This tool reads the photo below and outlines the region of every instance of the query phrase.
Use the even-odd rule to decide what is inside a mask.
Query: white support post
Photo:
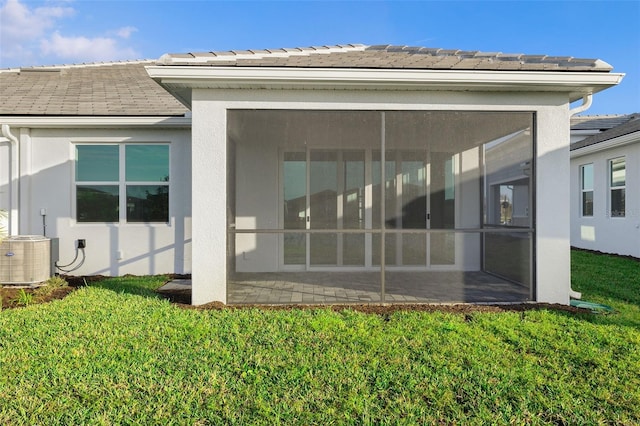
[[[206,96],[206,91],[193,91],[192,162],[192,305],[199,305],[215,301],[227,302],[227,183],[227,145],[226,128],[227,124],[226,109],[218,102],[199,100],[199,96]]]
[[[537,288],[536,301],[540,302],[568,304],[570,288],[570,221],[569,202],[570,196],[569,139],[569,112],[567,108],[553,106],[541,108],[537,115],[537,122],[543,124],[537,126],[536,197],[535,201],[536,215],[536,276]]]

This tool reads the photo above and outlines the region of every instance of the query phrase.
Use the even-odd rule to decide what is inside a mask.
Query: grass
[[[346,310],[337,312],[328,309],[277,311],[254,309],[206,311],[182,310],[155,296],[152,290],[162,283],[162,277],[108,279],[80,289],[63,300],[0,312],[0,424],[448,424],[640,424],[640,271],[638,262],[579,252],[573,252],[574,286],[588,300],[613,305],[618,313],[611,315],[572,314],[548,310],[520,312],[456,314],[403,311],[385,317]]]

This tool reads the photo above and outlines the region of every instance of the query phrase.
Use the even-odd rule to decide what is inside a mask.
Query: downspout
[[[583,96],[582,100],[582,104],[576,108],[570,109],[570,117],[583,112],[590,108],[592,101],[593,96],[590,92],[589,94]],[[582,295],[581,293],[574,290],[570,287],[569,294],[570,298],[575,299],[581,299]]]
[[[585,111],[591,107],[592,103],[592,99],[593,95],[590,93],[588,94],[583,96],[581,105],[575,108],[570,110],[570,117]]]
[[[19,145],[17,137],[11,133],[10,126],[6,124],[1,124],[1,134],[9,140],[9,168],[8,166],[9,173],[8,192],[9,196],[8,235],[14,235],[15,231],[15,224],[14,219],[16,216],[14,213],[14,187],[13,183],[14,175],[14,152],[19,158]],[[20,179],[19,169],[20,171],[20,162],[18,157],[16,162],[17,172],[17,179]]]

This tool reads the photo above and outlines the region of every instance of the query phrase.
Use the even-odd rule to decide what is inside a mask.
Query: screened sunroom
[[[538,55],[512,54],[387,45],[339,45],[289,49],[167,54],[147,70],[149,75],[192,110],[192,303],[311,303],[538,302],[567,304],[571,295],[569,215],[569,116],[587,110],[594,94],[619,83],[623,75],[611,73],[612,67],[602,60]]]
[[[231,109],[227,111],[227,259],[227,303],[338,303],[521,302],[535,299],[534,261],[535,220],[533,216],[535,159],[534,112],[437,111],[384,111]]]

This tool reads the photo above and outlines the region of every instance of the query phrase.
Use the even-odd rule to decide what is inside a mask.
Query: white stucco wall
[[[543,302],[568,304],[570,287],[570,219],[568,202],[570,178],[568,165],[569,161],[568,143],[570,130],[568,105],[542,107],[537,110],[537,149],[535,201],[536,239],[535,249],[536,257],[536,301]]]
[[[191,266],[191,165],[190,131],[186,129],[146,129],[34,129],[22,128],[14,132],[20,139],[20,187],[18,233],[40,235],[44,234],[42,208],[46,211],[46,236],[60,238],[60,265],[73,261],[77,239],[86,239],[86,259],[82,267],[71,273],[75,275],[106,275],[178,273],[189,273]],[[77,223],[74,218],[75,206],[73,182],[74,176],[74,143],[142,143],[170,143],[170,222],[166,224],[88,223]]]
[[[193,210],[194,257],[193,284],[193,304],[200,304],[215,300],[226,302],[226,252],[227,246],[226,227],[226,109],[410,110],[493,111],[528,111],[536,113],[537,164],[536,209],[535,275],[537,282],[535,298],[541,302],[568,303],[570,287],[569,214],[569,156],[568,152],[569,130],[568,96],[562,93],[456,92],[401,91],[295,90],[233,90],[193,89],[193,170],[194,192],[203,181],[211,196],[194,197]]]
[[[571,161],[571,192],[570,196],[571,210],[571,245],[580,248],[630,256],[640,257],[640,134],[633,143],[597,151],[586,155],[581,155],[581,150],[573,151]],[[626,217],[610,217],[609,170],[609,160],[619,157],[626,157]],[[594,173],[593,203],[594,207],[592,217],[583,217],[581,213],[581,197],[580,166],[593,163]]]

